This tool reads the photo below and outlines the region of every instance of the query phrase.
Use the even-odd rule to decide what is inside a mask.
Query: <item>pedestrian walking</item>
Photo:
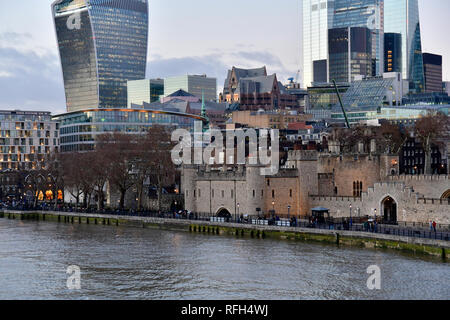
[[[430,231],[433,231],[433,223],[431,219],[429,223]]]
[[[436,233],[436,225],[437,225],[435,221],[433,221],[432,224],[434,232]]]

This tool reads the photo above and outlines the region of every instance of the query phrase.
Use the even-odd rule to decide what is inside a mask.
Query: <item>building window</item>
[[[353,184],[353,196],[356,197],[361,197],[362,193],[362,191],[363,183],[360,181],[354,181]]]
[[[222,194],[222,198],[224,198],[224,190],[222,190],[221,193]]]
[[[272,190],[272,198],[275,198],[275,190]]]
[[[292,189],[290,189],[290,196],[292,199]]]
[[[253,198],[255,198],[256,192],[257,191],[253,190]]]

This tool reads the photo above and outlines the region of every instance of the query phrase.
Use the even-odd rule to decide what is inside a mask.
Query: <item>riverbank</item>
[[[408,237],[393,235],[378,234],[348,231],[268,226],[228,223],[187,220],[166,219],[149,217],[123,216],[44,211],[40,212],[27,212],[3,210],[0,214],[0,218],[45,221],[74,224],[75,223],[82,224],[105,225],[144,228],[154,228],[166,230],[183,231],[197,233],[203,233],[219,235],[231,235],[241,237],[280,239],[313,242],[343,246],[349,246],[361,248],[384,249],[389,249],[421,255],[436,257],[448,262],[448,258],[450,254],[450,241]]]

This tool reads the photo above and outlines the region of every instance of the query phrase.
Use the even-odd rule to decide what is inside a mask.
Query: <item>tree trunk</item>
[[[162,181],[160,177],[158,175],[158,190],[157,194],[158,198],[158,210],[161,211],[162,211]]]
[[[124,204],[126,192],[126,189],[121,189],[120,192],[120,202],[119,206],[120,210],[123,210],[124,208]]]

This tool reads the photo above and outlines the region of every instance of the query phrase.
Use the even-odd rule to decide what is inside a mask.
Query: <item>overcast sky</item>
[[[296,75],[301,66],[300,45],[300,25],[299,12],[300,0],[230,0],[226,1],[196,0],[150,0],[150,26],[149,59],[147,74],[148,78],[171,76],[183,74],[206,74],[218,78],[218,86],[222,88],[227,69],[234,65],[244,67],[259,67],[266,64],[269,73],[277,73],[280,81]],[[46,110],[59,113],[65,112],[65,101],[61,70],[50,8],[52,0],[30,0],[12,1],[0,0],[0,109]],[[450,41],[447,34],[450,30],[450,0],[420,0],[420,7],[423,51],[444,55],[444,80],[450,80]]]

